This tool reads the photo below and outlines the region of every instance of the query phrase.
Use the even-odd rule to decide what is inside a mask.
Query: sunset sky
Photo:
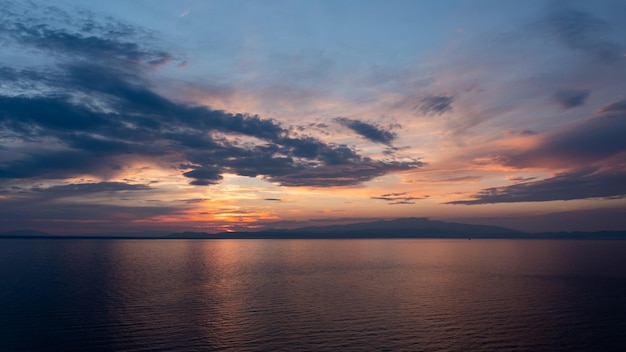
[[[523,231],[626,230],[626,1],[611,1],[272,1],[97,1],[0,1],[0,230],[30,229],[62,234],[150,231],[224,231],[299,227],[409,217],[505,226]]]

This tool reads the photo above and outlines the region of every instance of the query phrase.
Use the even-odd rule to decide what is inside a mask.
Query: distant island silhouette
[[[383,220],[342,225],[304,227],[293,229],[268,229],[256,231],[222,232],[218,233],[196,232],[182,232],[156,236],[152,235],[123,234],[69,235],[56,235],[38,231],[24,230],[12,231],[0,233],[0,238],[23,239],[391,239],[408,238],[475,239],[626,239],[626,231],[570,232],[552,232],[532,233],[514,230],[503,227],[483,225],[477,225],[431,220],[424,218],[401,218],[392,220]]]

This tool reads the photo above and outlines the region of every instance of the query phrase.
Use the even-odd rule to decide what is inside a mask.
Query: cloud
[[[61,179],[86,174],[99,175],[105,178],[113,174],[119,165],[114,156],[105,157],[94,155],[84,151],[52,151],[40,150],[37,154],[28,156],[21,159],[2,162],[0,162],[0,179],[11,179],[34,178]]]
[[[568,90],[561,90],[556,92],[553,97],[556,102],[564,109],[568,109],[584,105],[584,104],[590,93],[590,90],[574,89]]]
[[[193,185],[209,185],[219,183],[223,178],[221,175],[222,170],[218,168],[212,167],[198,167],[190,171],[183,173],[183,176],[194,179],[191,183]]]
[[[596,111],[600,114],[609,113],[626,113],[626,100],[622,100],[615,103],[602,107]]]
[[[0,219],[0,227],[4,229],[21,229],[26,225],[30,228],[48,230],[63,222],[65,230],[74,228],[84,233],[86,228],[91,229],[86,231],[102,232],[111,230],[116,231],[126,231],[134,225],[138,220],[155,219],[161,216],[167,216],[172,217],[184,213],[185,209],[179,206],[168,204],[163,204],[146,206],[138,205],[103,204],[83,202],[65,202],[61,204],[53,202],[34,202],[3,200],[3,215]],[[146,223],[146,227],[153,227],[157,229],[163,229],[163,225],[156,221],[152,223]]]
[[[470,183],[479,181],[484,177],[480,176],[466,175],[468,176],[457,176],[441,178],[429,179],[416,179],[410,182],[417,182],[424,183],[422,182],[435,183],[455,183],[459,182],[466,183]]]
[[[522,231],[530,232],[563,231],[598,231],[598,225],[602,224],[603,230],[612,231],[623,231],[626,227],[626,210],[624,207],[610,208],[582,209],[561,211],[558,207],[548,211],[547,213],[539,212],[524,215],[520,214],[515,214],[508,216],[502,216],[480,217],[452,218],[448,220],[471,224],[500,226]]]
[[[0,90],[0,132],[21,143],[4,143],[11,157],[0,160],[0,179],[58,179],[88,175],[105,180],[111,179],[138,160],[147,160],[165,166],[180,165],[181,176],[189,178],[192,185],[211,185],[221,182],[224,173],[261,178],[287,186],[309,186],[322,187],[355,185],[389,173],[412,169],[424,165],[419,161],[376,160],[361,155],[346,145],[328,143],[306,135],[294,134],[274,120],[255,115],[239,114],[176,102],[155,92],[149,82],[150,69],[166,63],[176,55],[150,47],[148,42],[135,43],[139,29],[127,26],[119,36],[114,36],[106,23],[91,18],[86,34],[75,32],[64,26],[16,17],[1,26],[0,36],[11,43],[51,54],[54,63],[26,69],[14,69],[0,66],[0,76],[6,77],[11,85],[18,84],[28,90],[27,94],[10,94],[11,89]],[[352,130],[373,141],[389,144],[396,135],[362,121],[342,120]],[[233,140],[237,136],[251,137],[255,142],[240,144]]]
[[[474,199],[450,202],[453,204],[476,204],[510,202],[520,202],[620,197],[626,196],[626,174],[623,169],[623,158],[626,154],[626,112],[624,100],[605,106],[597,110],[596,115],[569,128],[543,137],[538,144],[527,150],[515,153],[498,155],[490,160],[491,163],[497,163],[516,168],[558,168],[565,170],[553,177],[541,180],[530,178],[510,178],[511,181],[520,182],[510,186],[487,188],[474,195]]]
[[[141,33],[141,29],[109,18],[105,20],[95,21],[91,18],[92,14],[83,11],[85,16],[78,20],[73,19],[68,23],[59,23],[62,17],[66,22],[71,16],[57,8],[46,7],[42,9],[56,14],[56,17],[46,16],[45,22],[35,16],[18,14],[8,10],[0,26],[0,33],[6,39],[12,40],[14,44],[76,59],[87,59],[91,62],[114,61],[118,64],[125,62],[132,65],[139,63],[152,67],[160,66],[176,59],[172,54],[162,50],[146,47],[146,43],[138,43],[139,39],[145,41],[145,33]],[[34,12],[39,11],[34,4],[26,4],[20,9],[15,11]],[[73,32],[67,25],[74,28]]]
[[[134,220],[156,217],[166,215],[171,216],[185,211],[185,205],[162,202],[153,202],[147,207],[145,202],[127,202],[128,197],[135,197],[139,194],[150,195],[159,190],[143,184],[133,184],[122,182],[86,182],[84,183],[73,183],[44,187],[45,186],[25,187],[18,186],[4,187],[0,186],[0,192],[3,196],[1,202],[3,210],[0,220],[0,228],[22,228],[26,223],[30,227],[44,229],[53,228],[55,223],[62,222],[68,227],[82,227],[85,223],[98,225],[98,232],[108,227],[118,229],[131,225]]]
[[[402,192],[398,193],[392,193],[384,194],[380,196],[370,197],[372,199],[387,201],[389,205],[411,204],[415,204],[414,200],[418,200],[428,198],[428,196],[422,197],[418,197],[408,196],[406,192]]]
[[[390,131],[382,129],[382,128],[374,125],[357,120],[345,118],[346,117],[339,117],[335,119],[335,120],[344,126],[348,128],[365,138],[373,142],[385,144],[390,145],[392,141],[396,138],[396,134]]]
[[[549,166],[574,167],[581,164],[594,163],[607,159],[626,151],[626,113],[621,110],[622,101],[599,109],[600,114],[563,131],[546,136],[538,146],[532,149],[506,157],[505,165],[521,168],[537,166]]]
[[[321,187],[344,186],[355,185],[389,173],[409,170],[423,165],[423,163],[418,161],[410,162],[382,161],[378,161],[367,158],[361,158],[358,160],[336,165],[326,165],[315,167],[301,168],[284,175],[278,175],[269,177],[270,181],[279,183],[288,186],[306,186]]]
[[[481,191],[470,200],[454,201],[447,204],[464,204],[468,205],[475,204],[548,201],[559,200],[571,200],[576,199],[626,197],[626,173],[622,170],[602,170],[595,168],[588,168],[562,173],[550,178],[538,181],[521,183],[503,187],[488,188]]]
[[[537,135],[537,132],[535,131],[526,129],[522,130],[516,130],[512,129],[506,131],[507,134],[513,136],[530,136]]]
[[[107,193],[114,192],[141,191],[151,190],[151,187],[141,184],[130,184],[122,182],[99,182],[97,183],[75,183],[64,185],[58,185],[45,188],[37,187],[31,189],[38,193],[46,194],[47,198],[51,193],[58,197],[59,196],[63,196],[70,195],[74,196],[107,192]]]
[[[61,198],[72,197],[83,200],[93,196],[104,193],[109,195],[117,194],[120,196],[133,192],[150,192],[156,190],[149,186],[142,184],[133,184],[122,182],[87,182],[83,183],[73,183],[44,187],[40,185],[28,188],[16,186],[8,187],[0,187],[0,191],[7,196],[8,201],[14,205],[19,203],[28,204],[52,203]]]
[[[614,62],[620,58],[624,48],[617,42],[610,39],[611,31],[611,27],[608,22],[587,12],[573,9],[563,6],[553,6],[540,22],[539,27],[570,49],[585,53],[598,60],[605,63]],[[622,9],[614,9],[620,11],[626,10],[622,5]]]
[[[415,108],[420,112],[426,115],[439,115],[443,114],[452,110],[452,104],[454,101],[454,96],[438,95],[431,95],[420,100],[420,101]]]
[[[537,179],[537,177],[523,177],[519,176],[521,177],[507,177],[507,180],[514,182],[522,182],[531,181]]]

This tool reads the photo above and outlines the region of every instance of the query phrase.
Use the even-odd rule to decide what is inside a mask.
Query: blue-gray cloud
[[[577,89],[569,89],[567,90],[561,90],[556,92],[553,97],[556,102],[564,109],[568,109],[578,107],[583,105],[591,92],[589,90]]]
[[[418,103],[415,108],[420,112],[426,115],[439,115],[443,114],[452,110],[452,104],[454,101],[454,97],[445,95],[433,95],[422,98]]]
[[[626,100],[623,100],[616,102],[600,108],[597,112],[602,114],[607,113],[607,114],[618,113],[626,113]]]
[[[611,27],[608,22],[587,12],[570,8],[565,1],[556,6],[553,6],[542,20],[539,27],[568,48],[585,53],[594,58],[602,62],[608,63],[617,61],[622,55],[624,48],[619,42],[611,39]],[[623,5],[615,11],[626,11],[626,6]]]
[[[568,170],[556,176],[541,180],[518,183],[510,186],[489,188],[482,190],[471,199],[451,202],[451,204],[476,204],[510,202],[523,202],[578,199],[605,197],[626,197],[626,173],[621,165],[626,151],[626,107],[623,100],[598,109],[597,115],[566,130],[546,136],[544,140],[532,149],[506,156],[501,156],[501,162],[510,167],[520,168],[539,167],[559,167]]]
[[[126,25],[119,38],[104,29],[109,27],[91,18],[87,32],[79,32],[17,16],[0,26],[0,38],[9,43],[48,53],[56,60],[46,66],[24,69],[0,67],[0,77],[5,89],[0,91],[0,130],[4,136],[38,145],[37,150],[24,150],[16,144],[3,143],[12,156],[0,161],[0,179],[60,179],[88,174],[106,179],[118,173],[135,160],[150,159],[175,165],[184,164],[179,171],[195,185],[210,185],[220,182],[224,173],[253,177],[260,176],[272,182],[290,186],[316,186],[320,187],[354,185],[388,173],[420,167],[421,161],[401,162],[377,160],[362,156],[348,146],[324,142],[308,136],[294,136],[274,120],[246,114],[237,114],[176,102],[157,93],[147,82],[152,68],[170,61],[175,55],[151,47],[147,42],[133,42],[138,29]],[[368,139],[389,144],[396,135],[362,122],[351,121],[351,128]],[[225,138],[215,136],[215,132],[255,137],[262,142],[258,145],[240,145]],[[27,94],[4,94],[16,86],[27,90]]]
[[[152,67],[159,66],[178,59],[172,54],[164,50],[156,49],[148,44],[147,33],[140,28],[110,18],[96,20],[90,12],[82,11],[83,16],[77,17],[70,16],[61,9],[49,6],[42,9],[50,15],[37,17],[35,14],[40,10],[37,5],[30,3],[17,4],[5,3],[5,13],[1,16],[0,33],[5,40],[12,41],[14,45],[51,53],[56,56],[63,56],[74,59],[84,59],[92,62],[96,61],[100,62],[107,61],[116,65],[125,64],[135,67],[137,63]]]
[[[178,204],[171,204],[130,205],[100,204],[85,201],[80,203],[66,202],[61,204],[53,202],[43,202],[38,199],[34,201],[27,198],[22,201],[2,200],[3,215],[0,219],[0,227],[4,229],[17,229],[26,227],[49,231],[61,220],[66,231],[75,228],[83,231],[86,223],[93,227],[92,231],[96,232],[113,231],[126,231],[136,225],[135,221],[164,215],[173,216],[183,213],[186,209]],[[150,224],[146,222],[145,227],[151,227],[163,230],[163,225],[156,223]]]
[[[194,179],[190,183],[193,185],[200,185],[204,186],[219,183],[223,178],[221,175],[222,170],[216,167],[197,166],[193,170],[183,173],[183,176]]]
[[[172,215],[183,212],[191,206],[187,204],[179,204],[175,202],[150,201],[151,205],[137,204],[129,205],[126,199],[136,197],[139,193],[143,196],[148,196],[156,190],[148,185],[119,182],[86,182],[84,183],[72,183],[48,187],[38,186],[33,187],[11,186],[0,186],[0,193],[4,196],[0,203],[2,207],[2,216],[0,216],[0,228],[23,228],[26,223],[30,227],[46,230],[54,227],[54,223],[60,220],[64,221],[66,229],[83,226],[86,221],[99,224],[97,231],[102,231],[108,228],[115,230],[133,225],[133,221],[162,215]],[[104,195],[109,204],[98,204]],[[72,198],[69,202],[64,198]]]
[[[339,117],[335,120],[345,126],[361,136],[373,142],[385,144],[390,145],[393,140],[397,137],[396,134],[390,131],[374,125],[357,120],[343,117]]]
[[[141,184],[130,184],[122,182],[100,182],[96,183],[75,183],[64,185],[60,185],[48,187],[47,188],[37,187],[32,188],[33,191],[48,195],[53,194],[58,197],[66,196],[69,195],[76,196],[88,194],[117,192],[138,191],[146,191],[151,189],[149,186]]]
[[[505,158],[507,165],[520,168],[538,166],[553,166],[557,165],[569,167],[575,167],[583,164],[596,163],[626,151],[626,111],[622,112],[620,108],[620,102],[603,107],[598,110],[600,115],[593,117],[566,130],[546,136],[545,140],[533,149],[514,154]]]
[[[487,188],[475,195],[470,200],[454,201],[447,204],[466,204],[464,205],[495,203],[532,202],[594,198],[626,197],[626,173],[622,170],[601,170],[594,168],[586,168],[560,174],[550,178],[538,181],[521,183],[503,187]]]

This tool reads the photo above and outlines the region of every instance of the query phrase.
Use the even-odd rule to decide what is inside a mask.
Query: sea
[[[0,351],[626,351],[626,241],[471,239],[398,239],[300,240],[296,239],[200,240],[4,239],[0,241]]]

